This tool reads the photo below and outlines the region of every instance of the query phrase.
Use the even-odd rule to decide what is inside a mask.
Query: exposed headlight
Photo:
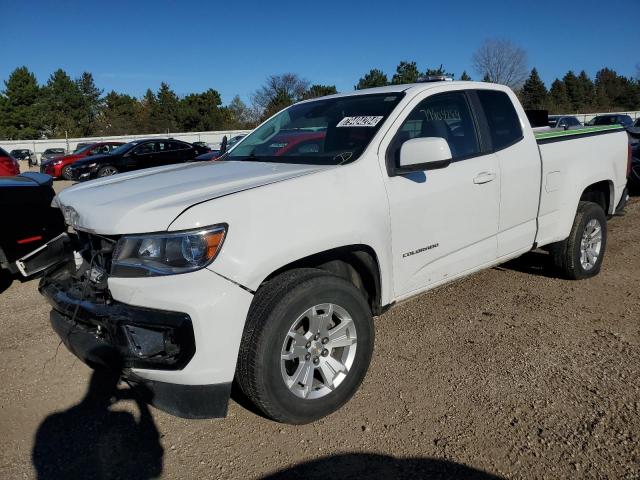
[[[97,167],[97,162],[93,162],[87,165],[89,168],[93,168]]]
[[[52,164],[52,165],[57,166],[55,165],[59,165],[63,163],[62,160],[55,160],[57,161],[53,161]]]
[[[112,276],[125,277],[139,277],[169,275],[191,272],[202,268],[208,265],[215,259],[223,244],[227,229],[227,225],[223,224],[194,230],[171,233],[125,236],[118,241],[113,256],[111,271]]]

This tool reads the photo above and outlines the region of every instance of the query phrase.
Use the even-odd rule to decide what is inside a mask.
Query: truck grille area
[[[175,370],[183,368],[195,354],[195,342],[191,318],[185,313],[175,312],[132,306],[116,301],[111,296],[107,285],[112,255],[117,239],[78,232],[73,238],[75,254],[70,254],[66,262],[47,272],[40,281],[39,290],[47,299],[53,308],[51,319],[54,328],[62,340],[73,353],[90,365],[97,364],[113,363],[114,359],[119,359],[118,368],[137,368]],[[109,359],[99,358],[104,353]]]

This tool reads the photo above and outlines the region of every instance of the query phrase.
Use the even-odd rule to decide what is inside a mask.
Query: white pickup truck
[[[92,181],[67,188],[54,200],[71,228],[65,240],[66,252],[41,280],[40,289],[52,305],[51,324],[71,351],[90,365],[116,365],[129,383],[143,386],[151,403],[176,415],[192,418],[225,416],[233,381],[262,413],[278,421],[298,424],[313,421],[335,411],[353,395],[366,374],[374,347],[373,318],[398,302],[461,277],[543,247],[550,251],[561,275],[579,280],[599,273],[606,247],[607,219],[624,206],[629,158],[626,132],[618,126],[534,133],[514,93],[504,86],[471,82],[432,82],[361,90],[298,103],[269,118],[218,161],[167,166]]]

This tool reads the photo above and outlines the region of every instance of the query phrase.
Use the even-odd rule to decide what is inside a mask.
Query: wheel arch
[[[584,188],[580,197],[579,201],[589,201],[597,204],[601,206],[607,215],[612,215],[615,207],[615,201],[614,196],[615,192],[614,183],[610,180],[603,180],[591,184]]]
[[[339,247],[315,253],[291,262],[270,273],[261,283],[259,288],[270,280],[287,271],[299,268],[314,268],[332,273],[350,282],[364,294],[374,316],[381,314],[385,309],[382,303],[382,290],[380,266],[377,254],[370,246],[362,244],[355,244]]]

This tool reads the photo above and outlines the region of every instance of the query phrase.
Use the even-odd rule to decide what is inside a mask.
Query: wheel
[[[103,177],[115,175],[119,173],[116,167],[110,166],[112,165],[108,165],[100,168],[97,175],[99,177]]]
[[[61,176],[66,180],[72,180],[71,165],[68,165],[64,167],[61,172]]]
[[[298,269],[283,274],[270,281],[257,292],[249,312],[240,349],[236,374],[236,380],[242,391],[253,404],[267,416],[277,421],[293,424],[309,423],[332,413],[348,401],[357,390],[367,371],[373,350],[374,336],[371,311],[364,297],[357,288],[344,279],[317,269]]]
[[[553,245],[551,251],[555,264],[564,276],[571,279],[583,279],[595,276],[599,273],[605,253],[607,236],[607,226],[605,213],[600,205],[590,202],[580,201],[569,237],[564,241]]]

